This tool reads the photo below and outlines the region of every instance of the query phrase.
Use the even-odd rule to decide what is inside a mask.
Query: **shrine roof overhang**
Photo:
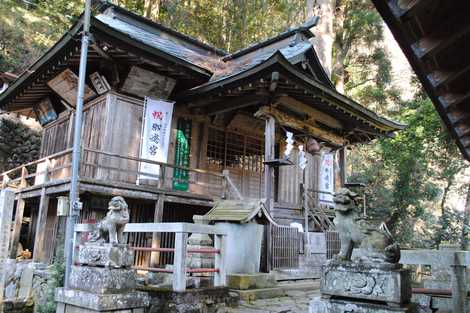
[[[373,0],[374,4],[393,34],[434,105],[438,113],[457,144],[465,159],[470,160],[470,84],[468,84],[470,77],[470,21],[468,14],[470,10],[470,1],[446,0],[427,1],[423,0]]]
[[[108,61],[116,63],[139,64],[148,62],[160,73],[179,79],[185,79],[194,86],[208,81],[213,74],[210,70],[206,68],[204,62],[209,62],[223,56],[222,52],[215,50],[200,43],[190,41],[181,34],[177,36],[171,31],[159,25],[151,27],[137,19],[129,12],[112,6],[105,11],[95,17],[91,17],[91,29],[92,39],[88,55],[88,63]],[[83,15],[75,23],[64,36],[16,79],[9,86],[0,96],[0,109],[18,113],[28,116],[35,116],[32,107],[45,97],[51,94],[52,90],[48,87],[47,82],[67,68],[78,68],[80,57],[80,41],[83,24]],[[123,10],[127,15],[122,14]]]
[[[236,74],[212,81],[186,91],[177,97],[178,102],[186,103],[189,108],[205,114],[216,114],[244,108],[250,106],[276,106],[280,99],[295,99],[290,101],[291,110],[297,108],[295,115],[302,119],[303,109],[298,109],[301,103],[305,104],[325,115],[339,119],[342,129],[333,129],[326,127],[325,129],[346,139],[344,144],[349,144],[369,141],[380,136],[393,136],[394,132],[404,129],[404,125],[382,117],[362,106],[353,100],[339,93],[333,88],[328,86],[302,71],[288,60],[278,51],[263,62]]]

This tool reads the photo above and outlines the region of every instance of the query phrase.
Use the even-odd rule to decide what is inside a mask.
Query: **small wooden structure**
[[[320,154],[306,152],[307,165],[304,176],[298,166],[284,164],[296,164],[299,151],[294,149],[288,162],[282,162],[285,130],[294,133],[295,145],[304,144],[310,139],[318,140],[323,150],[337,155],[334,164],[338,185],[344,162],[344,148],[355,143],[366,142],[380,136],[390,136],[404,126],[383,118],[336,91],[322,67],[309,40],[313,35],[309,30],[315,23],[309,23],[232,54],[227,53],[113,5],[105,4],[91,20],[93,39],[88,57],[87,99],[84,108],[79,186],[80,198],[83,203],[80,219],[81,223],[92,223],[103,215],[107,200],[113,195],[122,195],[128,200],[132,222],[192,222],[193,215],[202,215],[208,212],[216,200],[222,198],[267,198],[266,209],[276,222],[283,225],[308,223],[307,211],[320,205],[317,195],[320,173]],[[57,197],[69,193],[74,103],[79,57],[79,36],[83,22],[80,18],[59,41],[0,95],[0,109],[40,119],[44,126],[40,159],[1,174],[2,186],[16,187],[16,206],[13,236],[12,257],[19,242],[31,250],[36,261],[49,261],[64,232],[64,216],[57,216]],[[139,157],[145,95],[175,101],[167,162],[157,162]],[[133,246],[174,248],[174,234],[156,234],[136,233],[128,238]],[[159,165],[158,181],[136,183],[138,175],[157,175],[140,171],[142,163]],[[136,265],[146,263],[152,254],[142,251],[137,254]],[[161,253],[157,262],[161,266],[172,262],[173,255]],[[301,186],[313,192],[311,201],[305,203],[301,194]]]

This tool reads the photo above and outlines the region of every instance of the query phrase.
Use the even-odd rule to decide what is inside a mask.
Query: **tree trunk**
[[[336,0],[307,0],[307,17],[311,18],[319,15],[320,19],[317,25],[312,30],[315,36],[311,41],[320,60],[320,61],[328,75],[331,78],[333,45],[335,39],[334,35],[333,24],[335,17],[335,10]]]
[[[144,3],[144,16],[150,19],[157,20],[158,20],[160,8],[160,0],[145,0]]]
[[[334,41],[332,46],[333,52],[332,53],[334,58],[332,66],[332,71],[331,76],[334,81],[336,89],[341,93],[344,93],[345,69],[345,61],[348,51],[349,47],[345,43],[344,22],[346,14],[346,8],[341,0],[336,0],[334,8],[334,19],[333,28],[335,35]]]

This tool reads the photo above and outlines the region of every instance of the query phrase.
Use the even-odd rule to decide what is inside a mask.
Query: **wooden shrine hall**
[[[79,182],[80,198],[83,204],[80,223],[93,223],[105,214],[108,200],[114,195],[124,196],[129,204],[131,222],[192,222],[193,216],[206,214],[217,199],[265,199],[270,214],[279,225],[301,224],[310,231],[328,231],[332,191],[344,182],[344,150],[347,146],[367,142],[381,136],[391,136],[403,126],[378,115],[336,91],[324,70],[309,39],[316,20],[234,53],[230,54],[111,4],[105,4],[100,7],[91,22],[92,41],[88,57]],[[80,18],[64,36],[0,95],[0,109],[37,119],[43,127],[41,151],[38,159],[1,174],[1,187],[15,188],[16,200],[11,257],[16,256],[18,245],[31,250],[35,261],[49,262],[64,235],[63,197],[69,194],[72,139],[82,23]],[[143,157],[145,109],[148,99],[158,99],[173,103],[168,149],[162,161]],[[130,243],[141,247],[150,246],[155,238],[142,233],[129,238]],[[161,247],[171,247],[175,241],[164,234],[158,240]],[[285,155],[287,133],[292,134],[292,153]],[[146,263],[150,255],[142,252],[135,261]],[[159,262],[163,267],[171,257],[161,253]],[[306,160],[305,169],[299,168],[299,155]],[[145,164],[158,170],[150,172]]]

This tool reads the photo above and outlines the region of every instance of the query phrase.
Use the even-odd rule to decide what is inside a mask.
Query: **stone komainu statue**
[[[108,206],[108,212],[103,220],[100,221],[97,225],[97,227],[91,237],[90,242],[102,242],[109,243],[113,244],[124,243],[123,237],[123,233],[125,225],[129,222],[129,215],[128,206],[124,198],[120,196],[116,196],[111,199]]]
[[[335,216],[334,223],[339,233],[341,244],[341,249],[337,259],[342,260],[351,260],[352,253],[355,246],[361,249],[361,254],[358,256],[361,261],[370,262],[378,262],[397,263],[400,258],[400,248],[394,241],[389,231],[384,223],[377,224],[362,215],[358,206],[358,195],[345,188],[341,188],[334,196],[335,208]]]

